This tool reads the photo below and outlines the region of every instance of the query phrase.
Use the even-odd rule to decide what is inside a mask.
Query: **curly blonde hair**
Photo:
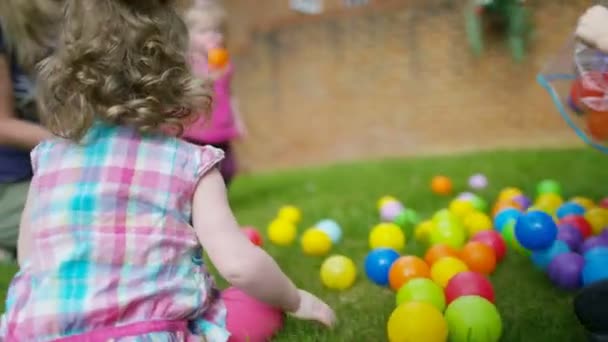
[[[41,118],[50,130],[58,136],[80,142],[96,119],[114,125],[124,125],[134,127],[141,133],[164,132],[172,128],[177,136],[183,132],[185,120],[192,119],[193,113],[207,112],[211,103],[211,90],[209,81],[193,78],[186,59],[187,41],[187,28],[168,0],[65,0],[65,19],[56,52],[40,64],[40,93]]]

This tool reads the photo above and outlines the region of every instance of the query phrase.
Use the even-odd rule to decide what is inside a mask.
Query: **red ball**
[[[484,275],[475,272],[465,271],[458,274],[451,278],[447,285],[445,290],[446,302],[448,305],[453,301],[460,297],[473,295],[482,297],[493,303],[495,300],[495,296],[492,284]]]
[[[496,260],[499,261],[503,259],[507,250],[505,242],[503,238],[499,233],[494,230],[487,230],[479,232],[472,237],[470,241],[475,241],[480,242],[491,247],[494,251],[496,256]]]
[[[559,221],[560,224],[569,224],[575,227],[580,231],[584,238],[586,238],[592,235],[593,231],[592,227],[588,221],[582,216],[576,215],[568,215]]]
[[[589,72],[572,82],[572,85],[570,91],[570,99],[572,104],[579,110],[585,112],[588,108],[582,103],[581,98],[602,98],[604,95],[604,91],[596,89],[587,88],[583,82],[583,78],[589,81],[592,85],[594,84],[600,87],[607,81],[607,73]]]
[[[608,197],[605,197],[607,198],[602,199],[599,204],[600,207],[607,208],[608,210]]]
[[[255,228],[251,227],[244,227],[243,229],[242,227],[242,232],[246,235],[253,244],[260,247],[263,245],[263,241],[262,236]]]

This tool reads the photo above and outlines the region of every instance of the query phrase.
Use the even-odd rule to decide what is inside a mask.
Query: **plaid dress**
[[[223,158],[223,152],[212,147],[198,147],[177,139],[158,135],[142,137],[130,128],[109,126],[98,123],[88,132],[82,145],[59,139],[44,142],[31,153],[35,173],[32,183],[30,231],[32,244],[30,254],[10,285],[0,328],[0,340],[36,342],[51,341],[71,336],[77,341],[93,341],[86,335],[97,330],[148,322],[184,322],[187,326],[186,332],[158,332],[114,339],[118,341],[198,341],[202,335],[209,342],[224,342],[230,337],[225,327],[226,310],[201,258],[202,250],[191,224],[193,193],[199,179]]]

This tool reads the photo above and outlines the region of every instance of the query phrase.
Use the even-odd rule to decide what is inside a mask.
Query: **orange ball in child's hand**
[[[444,176],[437,176],[432,179],[431,186],[432,191],[437,194],[444,195],[449,195],[452,191],[452,183],[450,179],[448,177]]]
[[[228,49],[220,48],[215,48],[208,51],[208,63],[211,68],[215,68],[217,69],[222,68],[226,66],[230,58],[229,54],[227,50]]]
[[[476,272],[488,275],[495,271],[496,265],[496,256],[493,249],[482,242],[473,241],[466,244],[461,251],[461,258],[466,263],[470,270]]]
[[[591,136],[595,139],[602,141],[608,141],[608,112],[590,111],[587,116],[587,127]]]

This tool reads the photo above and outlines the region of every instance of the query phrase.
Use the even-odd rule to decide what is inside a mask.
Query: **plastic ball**
[[[608,260],[608,248],[606,247],[598,247],[590,249],[584,253],[583,252],[583,256],[586,261],[590,261],[598,259],[601,260]]]
[[[527,256],[531,256],[531,251],[522,246],[515,236],[515,222],[511,222],[505,226],[501,234],[506,244],[511,248],[522,255]]]
[[[586,211],[584,207],[578,204],[570,202],[566,202],[568,203],[565,203],[557,209],[556,214],[557,218],[560,219],[567,216],[572,215],[583,215]]]
[[[405,235],[399,226],[392,223],[383,223],[374,227],[371,231],[369,237],[369,243],[370,249],[385,248],[389,248],[393,249],[397,251],[402,251],[404,248],[406,240]]]
[[[402,212],[403,212],[405,208],[404,207],[400,202],[394,201],[389,201],[382,206],[380,210],[380,217],[382,221],[386,222],[390,222],[394,221],[397,216],[398,215]]]
[[[582,206],[587,210],[591,209],[595,207],[595,205],[594,201],[588,198],[579,196],[577,196],[570,199],[570,202],[578,204]]]
[[[590,237],[584,241],[580,247],[579,251],[582,255],[583,254],[590,250],[594,248],[601,247],[608,247],[608,241],[605,237],[599,236],[592,236],[594,237]]]
[[[549,277],[552,282],[559,287],[566,290],[574,290],[580,288],[581,284],[581,273],[585,264],[584,258],[576,253],[570,252],[557,255],[548,266],[547,271]]]
[[[241,231],[245,234],[252,243],[260,248],[263,244],[263,240],[262,236],[257,229],[256,229],[252,227],[243,227]]]
[[[408,302],[397,307],[391,314],[388,321],[387,326],[388,342],[418,341],[431,342],[446,342],[448,335],[448,328],[445,320],[441,312],[432,305],[424,302]]]
[[[436,194],[443,195],[447,195],[451,194],[452,190],[453,187],[452,182],[449,177],[443,176],[437,176],[432,179],[431,183],[431,187],[432,191]]]
[[[603,199],[599,202],[599,206],[603,208],[607,208],[608,210],[608,197],[607,197]]]
[[[432,280],[442,287],[445,288],[452,277],[461,272],[468,271],[468,266],[462,260],[452,257],[443,257],[434,263],[431,268],[431,276]]]
[[[558,239],[553,244],[550,248],[544,250],[534,251],[531,258],[533,262],[536,266],[542,270],[545,270],[554,258],[558,255],[570,252],[570,248],[565,242]]]
[[[584,215],[584,218],[588,221],[592,228],[593,234],[597,235],[601,233],[608,225],[608,209],[599,207],[597,207],[588,210]]]
[[[461,219],[462,219],[470,213],[475,211],[475,209],[472,203],[472,202],[464,200],[459,199],[455,199],[450,202],[449,206],[449,210],[457,217]]]
[[[461,192],[456,198],[456,199],[468,201],[472,201],[476,196],[474,193],[470,192]]]
[[[501,233],[505,226],[510,222],[516,222],[517,220],[522,214],[520,210],[513,208],[508,208],[499,212],[494,218],[494,228]]]
[[[608,141],[608,113],[604,111],[589,111],[586,117],[586,125],[590,135],[595,139],[602,141]]]
[[[537,186],[537,195],[541,195],[549,193],[560,195],[561,195],[561,187],[559,183],[557,181],[549,179],[548,179],[541,181]]]
[[[494,250],[490,247],[480,242],[473,241],[466,244],[463,248],[460,254],[462,259],[467,265],[470,270],[476,272],[484,274],[492,274],[496,268],[496,256]]]
[[[584,238],[580,230],[573,226],[569,224],[558,224],[558,232],[557,239],[564,242],[568,245],[570,250],[574,251],[578,251],[583,242]]]
[[[320,271],[320,277],[323,284],[330,289],[340,290],[344,290],[351,287],[355,281],[357,272],[356,267],[353,261],[347,257],[340,255],[334,255],[329,257],[322,263]]]
[[[491,213],[493,217],[495,217],[502,211],[508,209],[516,209],[521,212],[522,210],[523,212],[523,207],[518,204],[514,199],[506,201],[496,202],[492,209]]]
[[[228,64],[230,57],[229,53],[226,49],[222,48],[213,48],[208,51],[208,63],[210,67],[218,69],[224,68]]]
[[[605,227],[599,235],[600,236],[605,238],[608,239],[608,227]]]
[[[597,282],[608,280],[608,267],[606,267],[608,264],[608,258],[594,258],[587,261],[583,267],[582,272],[582,282],[584,286],[587,286]]]
[[[395,261],[390,268],[389,273],[389,283],[391,288],[396,291],[409,281],[409,280],[417,278],[430,278],[430,271],[429,267],[425,262],[425,261],[415,256],[402,256]]]
[[[425,262],[431,267],[435,262],[444,257],[450,257],[459,258],[460,255],[458,250],[448,245],[444,244],[437,244],[430,247],[426,252],[424,258]]]
[[[515,197],[519,195],[522,195],[523,193],[520,189],[513,187],[509,187],[502,190],[501,191],[498,196],[497,202],[509,201],[511,200]]]
[[[487,277],[477,272],[465,271],[467,272],[462,272],[456,275],[449,281],[445,290],[445,295],[447,304],[451,304],[455,300],[464,296],[479,296],[484,298],[493,303],[495,300],[495,296],[493,286]]]
[[[282,219],[292,223],[295,225],[299,224],[302,218],[302,214],[300,209],[294,206],[290,205],[287,205],[280,208],[277,217],[280,219]]]
[[[270,336],[282,327],[284,323],[285,317],[281,309],[277,308],[258,300],[236,288],[231,287],[222,291],[222,299],[230,302],[231,313],[226,317],[226,324],[231,327],[231,341],[264,341],[266,336]],[[255,321],[250,317],[256,317]],[[82,341],[91,340],[89,339],[83,339]]]
[[[399,253],[392,249],[384,248],[381,248],[370,251],[365,259],[365,266],[364,266],[366,274],[371,281],[379,285],[384,286],[388,285],[389,279],[389,271],[392,265],[399,257]]]
[[[532,205],[532,201],[526,196],[522,194],[522,195],[515,196],[512,200],[514,203],[518,205],[518,207],[522,209],[522,210],[526,210]]]
[[[430,238],[431,244],[445,244],[450,246],[454,248],[461,248],[464,244],[466,240],[466,236],[463,228],[459,226],[446,224],[447,225],[436,225],[431,233]]]
[[[328,254],[330,251],[332,246],[332,242],[329,236],[324,232],[316,228],[311,228],[304,232],[301,238],[301,247],[304,253],[311,256],[322,256]]]
[[[471,194],[467,196],[469,197],[460,197],[460,199],[466,200],[471,202],[476,211],[484,212],[488,209],[488,205],[486,201],[481,197],[475,194]]]
[[[488,184],[488,181],[486,176],[482,174],[473,174],[469,179],[469,186],[473,189],[478,190],[486,188]]]
[[[545,193],[540,195],[539,195],[535,202],[534,201],[534,206],[538,209],[552,215],[556,212],[559,207],[563,204],[563,200],[559,194],[553,193]]]
[[[315,225],[316,228],[326,233],[330,238],[334,244],[339,243],[342,237],[342,230],[340,226],[336,221],[330,219],[326,219],[319,222]]]
[[[289,221],[281,219],[276,219],[268,226],[267,233],[269,240],[273,243],[280,246],[287,246],[292,244],[296,240],[297,229],[295,225]]]
[[[380,210],[386,203],[391,202],[400,202],[395,197],[386,195],[380,198],[377,203],[377,209]]]
[[[515,235],[520,244],[524,247],[531,250],[540,250],[548,248],[553,244],[557,236],[557,227],[551,216],[542,212],[529,212],[520,216],[516,222],[515,229]]]
[[[396,305],[398,306],[404,303],[413,302],[425,302],[431,304],[441,312],[445,311],[446,303],[444,292],[442,288],[430,279],[426,278],[417,278],[409,281],[398,290],[396,298]]]
[[[469,236],[473,236],[481,231],[488,230],[492,230],[493,225],[492,221],[488,215],[482,212],[477,211],[473,211],[466,216],[463,221],[464,226]]]
[[[591,236],[593,231],[592,227],[588,221],[582,216],[575,215],[571,215],[563,218],[558,222],[561,224],[568,224],[575,227],[580,231],[584,238]]]
[[[437,224],[442,223],[448,222],[451,224],[459,224],[460,220],[458,216],[457,216],[448,209],[441,209],[434,213],[432,220],[435,225],[439,225]]]
[[[495,231],[491,230],[481,231],[476,234],[472,237],[470,241],[480,242],[492,248],[496,257],[497,262],[501,261],[504,257],[506,252],[506,246],[505,242],[503,238],[500,234]]]
[[[393,221],[393,222],[401,227],[409,227],[419,223],[419,217],[416,211],[410,208],[405,208],[404,210],[397,215]]]
[[[478,296],[463,296],[453,301],[447,308],[445,313],[445,317],[448,323],[448,327],[450,334],[450,342],[498,342],[502,335],[502,321],[496,306],[486,299]]]
[[[430,239],[431,232],[433,231],[434,227],[432,220],[428,220],[422,222],[415,227],[414,231],[414,235],[416,240],[421,242],[428,243]]]

